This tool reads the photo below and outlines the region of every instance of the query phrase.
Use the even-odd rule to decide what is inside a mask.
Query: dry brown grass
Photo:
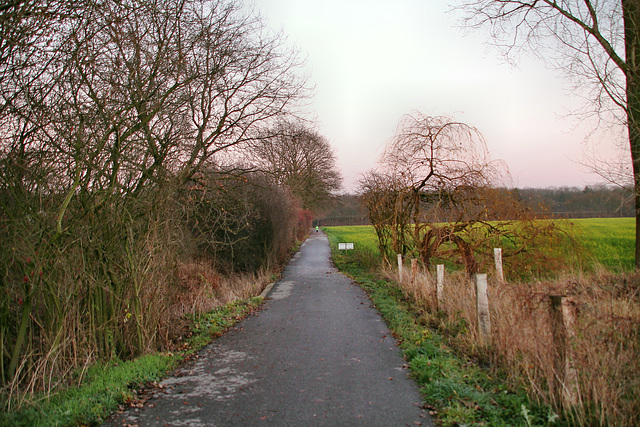
[[[466,274],[456,273],[446,275],[442,304],[437,303],[435,276],[419,270],[413,281],[410,271],[405,270],[405,275],[400,284],[404,290],[424,307],[429,322],[449,336],[451,344],[460,351],[490,362],[496,367],[507,370],[510,380],[524,385],[532,398],[563,411],[573,423],[580,425],[636,425],[640,412],[640,275],[614,275],[603,271],[589,275],[574,275],[550,282],[526,283],[499,283],[489,276],[489,291],[492,334],[490,348],[484,348],[478,344],[474,286]],[[558,378],[554,366],[557,354],[554,344],[550,311],[550,295],[570,296],[578,308],[575,335],[569,342],[577,375],[578,404],[574,406],[563,405],[559,390],[555,390]],[[387,272],[397,280],[397,272]]]
[[[272,274],[265,270],[254,273],[235,274],[230,276],[223,276],[217,273],[211,264],[204,261],[197,261],[178,265],[176,274],[178,281],[183,288],[182,292],[178,293],[173,304],[176,315],[181,315],[188,313],[206,312],[235,300],[248,298],[259,294],[266,286]]]
[[[140,339],[147,343],[145,351],[171,349],[188,334],[189,315],[207,312],[233,301],[259,295],[273,277],[273,272],[262,270],[256,273],[237,274],[222,276],[215,271],[211,263],[202,260],[176,264],[173,277],[166,274],[167,268],[154,268],[156,260],[146,264],[144,279],[154,285],[141,287],[139,297],[141,307],[137,315],[130,298],[121,301],[118,326],[123,332],[123,339],[133,341]],[[96,332],[104,333],[109,324],[87,326],[86,315],[70,297],[64,311],[64,336],[46,336],[43,331],[39,342],[30,345],[29,352],[17,368],[15,377],[3,387],[2,392],[7,398],[7,409],[17,410],[24,404],[33,404],[34,397],[52,394],[59,386],[81,382],[84,370],[99,358],[94,349],[100,345]]]
[[[162,306],[152,312],[157,316],[157,330],[163,334],[158,341],[158,348],[170,348],[175,342],[181,338],[188,326],[189,315],[204,313],[234,301],[248,298],[259,295],[272,279],[274,272],[264,269],[254,273],[241,273],[222,275],[214,269],[212,263],[204,260],[197,260],[176,265],[174,280],[167,284],[164,293],[156,292],[149,296],[148,304],[159,304],[150,300],[154,298],[160,298]]]

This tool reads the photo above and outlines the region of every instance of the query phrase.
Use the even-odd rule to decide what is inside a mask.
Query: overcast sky
[[[580,165],[585,149],[586,126],[576,128],[578,121],[566,115],[581,106],[581,101],[569,92],[570,84],[556,71],[547,69],[538,59],[523,57],[516,67],[505,63],[496,49],[487,45],[488,38],[485,32],[466,32],[459,28],[461,13],[449,13],[451,0],[269,0],[253,0],[256,11],[264,17],[271,28],[285,32],[289,44],[297,47],[306,62],[315,91],[309,108],[316,117],[318,131],[327,138],[335,149],[345,180],[345,191],[355,190],[359,176],[374,166],[386,143],[392,138],[402,115],[417,111],[430,115],[448,115],[478,128],[486,138],[492,159],[503,159],[510,169],[514,187],[582,186],[599,181]],[[604,141],[597,148],[606,153],[614,144]]]

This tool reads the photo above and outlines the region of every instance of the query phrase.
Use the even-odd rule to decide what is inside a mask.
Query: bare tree
[[[368,174],[361,183],[361,189],[370,214],[370,220],[376,229],[382,253],[389,259],[392,251],[399,253],[414,253],[429,267],[433,258],[456,258],[462,261],[469,274],[478,273],[480,265],[479,256],[486,252],[487,245],[510,241],[506,257],[524,253],[535,240],[552,235],[556,226],[552,223],[535,223],[533,213],[519,204],[508,191],[500,189],[508,175],[502,162],[491,161],[482,136],[477,129],[444,116],[432,117],[417,114],[404,117],[397,133],[385,152],[380,167],[381,171]]]
[[[551,40],[558,54],[555,58],[561,67],[578,82],[582,91],[585,87],[585,82],[591,83],[593,105],[599,113],[614,114],[628,129],[635,193],[636,223],[636,270],[640,268],[640,0],[605,1],[583,0],[474,0],[465,2],[459,7],[469,15],[468,23],[473,26],[489,26],[498,43],[506,48],[507,53],[512,53],[520,47],[526,47],[535,52]]]
[[[332,148],[327,140],[315,131],[307,128],[302,123],[282,121],[252,148],[258,160],[258,165],[273,176],[276,182],[289,188],[292,194],[298,199],[303,209],[310,210],[319,213],[329,207],[333,193],[340,189],[342,178],[340,173],[336,166],[336,159]]]
[[[304,81],[296,75],[296,54],[284,48],[279,36],[268,33],[259,19],[245,13],[237,0],[180,0],[54,1],[16,0],[0,7],[0,230],[3,245],[0,249],[0,345],[5,351],[0,359],[1,380],[36,384],[23,367],[36,365],[39,355],[55,354],[56,367],[77,359],[71,352],[99,357],[130,356],[151,349],[159,338],[157,314],[165,300],[153,297],[159,280],[171,281],[170,267],[181,245],[177,195],[199,170],[210,169],[218,154],[247,143],[279,117],[287,115],[294,101],[305,94]],[[68,340],[73,331],[87,335],[71,345]],[[242,223],[227,228],[242,233]],[[252,213],[249,207],[242,214]]]
[[[250,140],[268,121],[286,113],[289,105],[303,93],[304,82],[293,73],[297,63],[294,54],[286,53],[278,38],[267,36],[259,19],[244,16],[235,2],[157,0],[149,3],[133,0],[85,5],[81,14],[71,16],[58,26],[53,36],[45,31],[29,47],[31,60],[12,68],[10,78],[3,80],[2,89],[12,109],[5,119],[9,124],[8,139],[49,155],[48,163],[56,166],[59,178],[65,177],[69,195],[78,190],[137,191],[171,176],[179,176],[184,183],[217,153]]]

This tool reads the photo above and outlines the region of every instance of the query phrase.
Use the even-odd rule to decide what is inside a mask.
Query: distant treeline
[[[556,187],[541,189],[534,188],[514,189],[519,199],[529,206],[535,211],[541,214],[559,217],[576,218],[615,217],[631,217],[635,216],[632,196],[634,191],[630,188],[612,187],[601,185],[587,186],[583,188],[573,187]]]
[[[524,188],[511,190],[518,199],[537,213],[543,216],[570,218],[621,217],[634,217],[634,209],[631,188],[612,187],[603,185],[580,187]],[[369,224],[366,208],[362,204],[359,196],[352,194],[344,194],[336,197],[334,208],[318,221],[321,226],[358,225]]]
[[[333,208],[322,217],[314,222],[318,225],[325,226],[360,225],[366,225],[370,224],[368,216],[368,212],[359,195],[349,194],[336,195]]]

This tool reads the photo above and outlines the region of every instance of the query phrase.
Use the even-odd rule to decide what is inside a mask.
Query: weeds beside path
[[[399,288],[370,270],[373,254],[366,250],[352,253],[333,253],[334,263],[341,271],[356,280],[368,294],[392,331],[401,342],[401,347],[432,414],[444,425],[474,424],[498,426],[531,425],[563,425],[562,420],[548,408],[542,407],[528,399],[525,391],[511,386],[501,376],[481,367],[479,362],[454,353],[447,345],[447,340],[420,322],[421,308],[408,299]],[[330,229],[326,229],[332,248],[337,247],[338,237]]]
[[[0,413],[0,426],[36,426],[93,425],[101,422],[113,412],[119,409],[140,404],[138,392],[141,387],[156,384],[170,371],[210,342],[212,338],[218,336],[257,308],[263,299],[255,296],[249,299],[236,301],[201,315],[192,318],[193,333],[176,351],[151,354],[126,362],[116,360],[91,366],[82,377],[76,379],[80,386],[74,386],[54,396],[41,396],[41,405],[30,405],[17,412],[7,413]]]

